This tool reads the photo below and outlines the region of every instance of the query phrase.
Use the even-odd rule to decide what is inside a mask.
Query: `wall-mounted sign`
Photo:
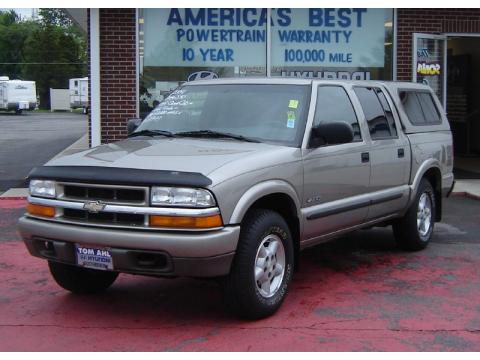
[[[266,66],[267,18],[267,9],[222,9],[218,8],[200,9],[185,8],[181,9],[144,9],[144,66],[188,67]],[[385,55],[385,9],[356,9],[352,8],[336,9],[317,8],[309,9],[271,8],[271,39],[272,43],[271,66],[373,67],[383,67]]]
[[[383,67],[385,55],[385,9],[344,9],[326,9],[320,8],[300,9],[285,9],[288,16],[288,25],[272,27],[272,66],[306,66],[343,67]],[[279,14],[273,11],[272,16],[274,21],[279,18]]]

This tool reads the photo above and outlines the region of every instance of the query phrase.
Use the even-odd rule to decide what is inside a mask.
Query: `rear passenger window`
[[[354,141],[359,141],[362,139],[359,124],[354,110],[350,100],[346,92],[342,87],[336,86],[319,86],[317,92],[317,99],[314,122],[314,125],[336,122],[346,122],[352,126],[354,134]]]
[[[394,133],[390,127],[389,122],[385,113],[384,108],[377,95],[378,89],[361,87],[355,87],[354,90],[359,100],[366,118],[371,136],[372,139],[380,139],[389,138],[396,135],[396,130]]]
[[[435,124],[441,124],[441,118],[437,108],[430,93],[426,92],[412,91],[404,91],[399,91],[399,96],[405,111],[411,123],[417,126]]]

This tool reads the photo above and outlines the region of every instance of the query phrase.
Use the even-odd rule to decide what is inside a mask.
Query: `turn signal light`
[[[46,217],[54,217],[55,215],[55,208],[53,207],[34,204],[29,203],[27,206],[27,212],[31,215]]]
[[[173,216],[163,216],[151,215],[149,219],[150,219],[150,226],[158,227],[179,228],[201,229],[214,228],[223,226],[221,217],[218,213],[217,215],[202,217]]]

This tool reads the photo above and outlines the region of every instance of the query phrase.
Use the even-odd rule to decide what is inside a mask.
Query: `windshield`
[[[145,119],[135,132],[150,130],[157,130],[167,131],[175,134],[207,130],[211,132],[218,132],[236,135],[263,142],[299,147],[303,138],[309,102],[310,86],[306,85],[286,85],[233,84],[229,85],[202,85],[184,86],[179,88],[157,106]],[[204,133],[197,136],[206,137]]]

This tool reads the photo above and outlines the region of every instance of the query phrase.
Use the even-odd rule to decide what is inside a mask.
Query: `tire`
[[[224,280],[224,288],[227,305],[241,317],[251,319],[260,319],[271,315],[278,310],[286,296],[288,288],[292,278],[294,266],[294,253],[291,232],[284,218],[274,211],[262,209],[256,209],[248,213],[242,224],[239,242],[230,274]],[[261,268],[255,264],[262,264]]]
[[[101,292],[107,289],[111,285],[112,285],[118,276],[117,272],[104,271],[78,267],[71,265],[50,261],[48,262],[50,271],[55,281],[63,288],[73,293],[80,294],[91,294]]]
[[[22,114],[22,109],[17,109],[16,111],[15,109],[15,114],[20,115]]]
[[[398,246],[403,249],[409,251],[417,251],[426,248],[432,237],[436,212],[435,201],[435,193],[429,181],[422,178],[414,201],[407,212],[404,217],[396,221],[393,225],[394,236]]]

